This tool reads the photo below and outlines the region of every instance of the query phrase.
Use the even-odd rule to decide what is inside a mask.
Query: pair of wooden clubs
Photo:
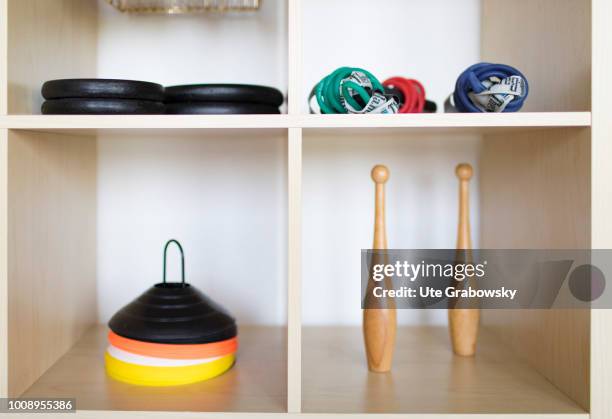
[[[395,307],[391,299],[386,307],[376,308],[368,308],[363,310],[363,330],[368,366],[371,372],[387,372],[391,370],[394,350],[397,324]],[[455,354],[463,356],[473,356],[475,353],[480,314],[479,309],[449,309],[448,313],[449,321],[449,328],[453,350]],[[469,182],[473,174],[473,168],[468,164],[458,164],[455,172],[459,180],[459,215],[457,249],[462,250],[468,250],[472,249],[469,216]],[[385,220],[385,185],[389,178],[389,171],[387,167],[382,165],[377,165],[372,169],[371,176],[375,184],[375,215],[373,249],[378,250],[387,250],[387,242]]]

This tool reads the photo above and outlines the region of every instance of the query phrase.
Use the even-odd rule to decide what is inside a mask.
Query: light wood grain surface
[[[612,249],[612,165],[609,158],[612,154],[612,124],[610,98],[612,94],[612,81],[610,77],[612,70],[611,26],[612,4],[609,0],[593,0],[593,82],[592,105],[594,120],[592,131],[591,162],[592,177],[591,182],[591,221],[592,225],[591,246],[595,249]],[[591,390],[590,410],[592,419],[607,419],[612,417],[612,310],[593,310],[591,314],[590,380]]]
[[[482,0],[481,56],[484,61],[504,63],[516,67],[524,73],[530,84],[530,93],[523,110],[528,111],[585,111],[591,109],[591,0],[511,0]]]
[[[8,21],[7,0],[0,0],[0,116],[3,116],[7,114],[8,95],[8,84],[7,80],[8,62],[7,56],[8,38],[8,27],[7,23]]]
[[[43,100],[40,91],[44,81],[62,78],[86,78],[97,77],[97,0],[8,0],[8,41],[8,110],[10,114],[39,114],[41,104]]]
[[[288,113],[292,115],[297,115],[301,113],[302,107],[302,79],[303,57],[302,46],[303,48],[302,13],[302,0],[288,0],[288,8],[287,12],[288,16],[288,40],[287,44],[288,74]]]
[[[8,129],[0,129],[0,397],[8,397],[9,382],[8,369]],[[7,115],[8,94],[8,88],[7,73],[8,21],[7,0],[0,0],[0,119]]]
[[[508,249],[588,249],[590,245],[590,179],[591,175],[589,129],[560,129],[536,133],[504,134],[485,136],[480,165],[481,227],[481,247]],[[589,368],[590,314],[588,310],[491,310],[483,314],[483,322],[497,332],[522,357],[586,410],[589,406]]]
[[[0,397],[8,397],[8,331],[8,227],[8,131],[0,129]]]
[[[311,413],[419,413],[423,414],[468,413],[584,413],[582,409],[532,368],[515,357],[509,349],[484,328],[480,338],[480,349],[477,357],[459,357],[452,354],[447,329],[442,327],[403,327],[398,329],[396,358],[393,371],[388,374],[369,373],[364,364],[360,329],[352,327],[305,327],[303,333],[303,411]]]
[[[534,113],[470,114],[415,114],[381,115],[223,115],[33,115],[18,115],[0,116],[0,128],[7,128],[37,130],[58,130],[66,132],[77,130],[126,130],[149,129],[214,129],[218,128],[239,129],[304,128],[325,128],[338,129],[371,128],[454,129],[462,130],[469,129],[478,132],[485,132],[491,129],[523,129],[544,127],[591,126],[591,112]]]
[[[378,416],[370,414],[353,414],[349,416],[343,414],[271,413],[238,413],[226,412],[222,413],[182,412],[173,412],[170,417],[182,419],[218,419],[297,419],[301,418],[312,419],[343,419],[349,417],[353,419],[371,419]],[[170,415],[166,412],[132,411],[79,411],[76,417],[80,419],[114,419],[122,418],[136,419],[155,418],[166,419]],[[589,415],[584,413],[576,414],[519,414],[515,415],[501,414],[479,414],[476,419],[588,419]],[[474,415],[466,414],[385,414],[383,419],[474,419]],[[74,419],[74,413],[62,414],[53,413],[49,414],[36,413],[34,414],[22,414],[15,416],[19,419]]]
[[[301,409],[301,326],[302,304],[301,296],[302,284],[302,160],[302,131],[298,129],[289,129],[288,158],[288,243],[290,243],[288,250],[288,371],[288,411],[292,413],[299,413]]]
[[[75,343],[87,328],[94,324],[97,313],[96,290],[96,189],[97,185],[96,140],[92,137],[73,137],[22,131],[9,131],[8,151],[8,286],[9,394],[17,395],[22,392]]]
[[[185,386],[159,388],[134,386],[112,380],[105,374],[103,354],[107,346],[107,327],[99,326],[90,330],[79,342],[30,388],[24,393],[22,397],[75,398],[79,410],[159,411],[192,412],[286,412],[286,385],[286,329],[279,327],[240,327],[239,332],[240,345],[236,365],[225,374],[209,381]]]

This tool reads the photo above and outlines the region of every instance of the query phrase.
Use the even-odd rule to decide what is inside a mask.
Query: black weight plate
[[[165,89],[165,102],[227,102],[250,103],[265,104],[277,107],[281,106],[284,101],[284,97],[280,91],[271,87],[251,85],[227,84],[202,84],[198,85],[170,86]]]
[[[133,114],[163,114],[165,108],[163,102],[121,99],[58,99],[45,101],[42,106],[41,113],[47,115],[56,114]]]
[[[217,115],[240,114],[280,114],[279,108],[271,105],[248,103],[211,102],[195,102],[191,103],[166,103],[166,114],[206,114]]]
[[[141,341],[170,344],[200,344],[217,342],[233,338],[237,335],[237,328],[235,320],[225,309],[191,285],[178,283],[161,283],[154,286],[116,313],[109,322],[110,329],[116,334],[124,337]]]
[[[164,91],[163,86],[153,83],[140,81],[105,79],[64,79],[44,82],[42,89],[42,94],[45,99],[83,98],[100,99],[98,98],[119,99],[127,99],[155,101],[162,102],[164,99]]]

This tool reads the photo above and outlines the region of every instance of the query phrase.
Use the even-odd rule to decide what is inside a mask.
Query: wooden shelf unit
[[[0,396],[71,396],[81,400],[78,418],[154,418],[172,413],[172,417],[295,418],[313,414],[321,418],[345,417],[365,419],[384,412],[388,418],[423,417],[464,419],[468,413],[491,419],[507,418],[540,419],[549,417],[607,419],[612,416],[612,338],[612,313],[606,310],[587,312],[485,312],[482,351],[475,359],[456,359],[449,353],[443,330],[435,328],[403,329],[398,346],[397,370],[390,377],[367,374],[362,357],[360,335],[354,328],[302,328],[303,299],[305,250],[303,243],[303,176],[308,142],[337,138],[347,141],[375,141],[379,134],[402,141],[417,138],[462,136],[482,140],[481,171],[482,247],[561,247],[612,248],[612,165],[612,122],[608,100],[612,93],[609,18],[612,6],[608,0],[516,0],[520,5],[508,8],[506,0],[482,0],[482,60],[511,62],[528,74],[533,89],[524,113],[495,115],[455,114],[378,116],[310,115],[304,114],[304,63],[303,44],[309,40],[302,23],[307,0],[287,0],[287,69],[288,115],[265,116],[37,116],[37,94],[44,79],[96,73],[96,2],[92,0],[0,0]],[[219,130],[238,131],[249,139],[281,131],[287,138],[287,328],[247,329],[242,346],[256,347],[233,372],[217,381],[194,387],[152,393],[142,389],[129,391],[104,377],[99,357],[104,345],[95,310],[96,289],[95,222],[97,135],[106,134],[129,137],[141,133],[172,136],[198,135]],[[523,192],[533,199],[529,208],[515,204],[512,199]],[[52,279],[59,289],[37,294],[36,287]],[[54,219],[69,207],[72,215],[56,226]],[[261,367],[272,368],[274,378],[264,379]],[[20,354],[17,343],[36,341]],[[323,55],[339,47],[332,42],[323,47]],[[491,191],[500,192],[504,199],[495,199]],[[70,288],[75,291],[66,295],[58,291]]]

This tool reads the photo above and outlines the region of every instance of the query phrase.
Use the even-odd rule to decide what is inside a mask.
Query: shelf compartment
[[[240,346],[236,365],[223,375],[211,380],[186,386],[160,388],[132,386],[112,380],[105,374],[103,354],[107,346],[107,327],[97,326],[88,331],[77,343],[20,397],[75,398],[78,410],[139,411],[246,412],[286,412],[286,354],[284,350],[286,339],[286,329],[282,327],[240,327]]]
[[[393,413],[438,414],[573,414],[588,417],[587,413],[535,370],[518,358],[488,329],[481,330],[477,355],[473,358],[458,357],[452,354],[448,333],[445,327],[403,327],[398,329],[393,370],[388,374],[369,373],[367,368],[361,327],[304,327],[303,332],[302,356],[303,374],[303,411],[307,413]]]
[[[467,0],[460,2],[431,2],[419,3],[394,0],[385,0],[375,9],[368,0],[353,0],[349,9],[340,1],[311,0],[301,2],[303,61],[300,105],[303,113],[308,113],[308,99],[314,86],[327,75],[339,67],[348,66],[360,67],[370,71],[381,81],[394,76],[415,78],[424,84],[429,99],[435,101],[440,109],[453,90],[458,77],[469,66],[480,61],[508,64],[520,70],[528,79],[531,89],[523,110],[531,112],[570,111],[587,111],[591,109],[591,0],[537,0],[523,1],[520,5],[500,14],[508,5],[507,0]],[[385,31],[371,32],[364,36],[361,26],[348,23],[360,21],[363,10],[368,10],[368,19],[373,22],[384,22]],[[405,16],[420,16],[411,22],[411,33],[423,35],[410,38],[406,37]],[[337,15],[342,15],[346,24],[338,25]],[[461,31],[456,31],[456,22],[462,22]],[[433,23],[438,30],[435,34],[430,31]],[[410,52],[405,54],[396,54],[401,50]]]
[[[242,83],[274,86],[286,94],[288,86],[285,54],[287,37],[286,2],[263,2],[258,13],[233,14],[221,20],[218,15],[205,14],[180,16],[124,14],[103,2],[96,0],[6,0],[3,12],[7,14],[6,85],[1,88],[6,89],[8,114],[40,114],[42,101],[41,88],[45,81],[66,78],[108,78],[152,81],[166,86],[199,83]],[[159,51],[165,51],[163,60],[159,60]],[[160,26],[164,28],[164,36],[159,37]],[[235,50],[239,46],[239,54],[227,53]],[[149,39],[157,39],[154,46]],[[249,66],[245,72],[245,61]]]
[[[454,169],[459,162],[470,162],[476,170],[471,185],[472,230],[475,248],[522,249],[588,248],[590,242],[591,128],[584,127],[490,131],[474,134],[468,129],[454,132],[387,129],[338,130],[322,128],[304,130],[303,175],[303,318],[306,325],[326,325],[331,317],[337,325],[360,325],[360,288],[351,282],[360,277],[360,249],[371,247],[374,200],[370,169],[376,164],[386,164],[391,171],[387,187],[387,233],[391,249],[454,248],[457,234],[457,182]],[[573,413],[584,416],[590,405],[590,315],[589,311],[486,311],[481,319],[484,328],[478,355],[472,362],[453,358],[444,326],[437,333],[435,327],[447,324],[445,311],[412,312],[398,311],[398,324],[429,325],[435,329],[402,329],[396,351],[396,367],[387,382],[367,372],[360,329],[304,329],[302,349],[303,369],[303,411],[310,413],[384,413],[445,414],[478,413],[550,414]],[[458,371],[460,387],[452,387],[452,374]]]
[[[27,130],[7,130],[9,248],[6,303],[3,307],[8,311],[8,366],[8,392],[11,397],[21,396],[42,377],[42,387],[35,386],[40,397],[50,397],[63,389],[82,400],[79,408],[118,410],[125,407],[114,399],[112,386],[103,397],[109,403],[101,407],[97,398],[87,398],[105,385],[99,375],[71,376],[90,367],[78,363],[89,359],[92,368],[104,361],[94,349],[88,353],[85,332],[97,324],[106,322],[115,312],[161,278],[162,261],[159,253],[168,237],[177,237],[190,252],[187,257],[188,280],[235,315],[243,336],[243,362],[218,395],[228,400],[225,405],[195,397],[196,403],[211,403],[210,411],[286,412],[286,327],[279,332],[251,332],[245,324],[284,325],[283,273],[285,200],[284,178],[286,134],[278,131],[229,131],[157,132],[155,136],[124,133],[117,135],[68,135]],[[191,409],[190,403],[172,405],[174,398],[160,393],[159,401],[138,404],[138,393],[132,410],[163,409]],[[235,262],[236,253],[245,260],[251,257],[259,264],[256,268],[246,262],[227,273],[226,268]],[[235,289],[257,285],[261,297]],[[179,278],[178,264],[171,263],[168,278]],[[271,216],[272,222],[259,222],[263,214]],[[278,361],[267,361],[267,352]],[[258,366],[271,370],[266,376]],[[49,376],[52,384],[44,388]]]

